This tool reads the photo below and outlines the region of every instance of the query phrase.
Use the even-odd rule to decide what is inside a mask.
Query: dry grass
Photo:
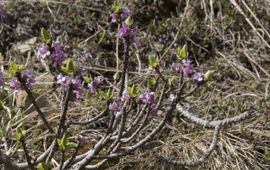
[[[252,109],[257,110],[249,120],[222,130],[217,148],[206,163],[196,169],[270,169],[270,119],[269,108],[270,60],[269,56],[270,48],[269,22],[270,14],[270,2],[266,0],[260,1],[250,0],[246,1],[240,0],[222,1],[204,0],[200,1],[192,0],[181,1],[181,3],[170,0],[167,5],[165,1],[154,1],[153,4],[141,0],[141,8],[135,8],[135,1],[129,1],[130,6],[134,9],[135,20],[145,20],[138,25],[141,29],[142,43],[143,47],[137,55],[142,63],[142,68],[146,66],[144,55],[151,53],[155,53],[161,56],[168,49],[164,57],[164,67],[175,60],[174,52],[178,45],[188,44],[190,56],[197,62],[199,68],[203,71],[214,68],[216,75],[214,81],[200,89],[192,96],[182,102],[198,115],[211,119],[233,116],[241,112]],[[21,39],[15,39],[10,45],[17,41],[23,41],[38,35],[38,29],[40,25],[51,29],[75,50],[71,52],[84,63],[90,63],[99,71],[109,76],[116,71],[116,63],[110,59],[115,57],[115,43],[112,32],[107,23],[109,9],[109,2],[105,1],[56,1],[17,1],[13,4],[8,1],[10,9],[20,22],[28,21],[20,26],[21,32],[16,29],[15,34]],[[163,140],[157,138],[155,142],[155,150],[165,156],[183,160],[191,160],[199,158],[211,142],[212,130],[197,126],[187,121],[175,113],[173,127],[168,126],[171,130],[169,135]],[[29,128],[28,146],[36,146],[32,154],[40,154],[40,150],[48,145],[47,137],[48,133],[44,129],[38,120],[35,113],[28,110],[27,99],[23,96],[11,96],[14,109],[8,115],[0,117],[2,125],[7,125],[4,131],[9,138],[5,139],[1,143],[1,148],[11,148],[9,152],[22,157],[22,150],[16,149],[16,143],[13,137],[12,127],[19,125],[24,120],[31,120],[23,125]],[[133,155],[127,156],[110,164],[110,169],[185,169],[172,165],[168,165],[158,160],[151,154],[139,150]],[[46,90],[44,95],[41,99],[46,101],[43,109],[50,118],[50,122],[57,122],[59,114],[58,108],[60,91],[52,91],[48,94]],[[75,103],[73,109],[69,111],[69,116],[74,118],[79,117],[92,117],[101,109],[96,107],[95,101],[85,101],[81,103]],[[94,144],[99,137],[104,128],[102,123],[95,128],[83,129],[76,127],[69,130],[69,134],[90,134]],[[137,65],[138,61],[135,55],[131,63],[134,74],[138,73]],[[32,13],[27,21],[27,11],[20,12],[26,8],[30,8]],[[176,4],[177,9],[172,11],[169,3]],[[12,50],[5,51],[6,55],[15,54]],[[24,62],[26,58],[17,60]],[[46,17],[45,22],[40,18]],[[7,27],[1,26],[8,32]],[[25,105],[21,110],[20,105]],[[40,92],[40,86],[36,90]],[[163,15],[166,10],[168,14]]]

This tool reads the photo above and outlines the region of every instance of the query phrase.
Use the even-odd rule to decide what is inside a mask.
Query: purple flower
[[[114,98],[114,101],[109,104],[109,110],[110,110],[115,113],[120,111],[121,109],[121,99],[118,97]]]
[[[0,66],[0,87],[4,86],[4,81],[5,83],[4,79],[3,68],[4,67]]]
[[[180,69],[180,64],[178,63],[172,63],[171,66],[174,71],[178,72]]]
[[[124,7],[122,10],[120,15],[122,20],[124,20],[130,16],[130,11],[128,7]]]
[[[88,88],[90,89],[92,93],[96,93],[97,88],[104,83],[105,78],[102,76],[97,76],[97,78],[96,76],[92,82],[88,84]]]
[[[203,82],[204,78],[204,77],[203,73],[199,72],[195,72],[192,76],[192,80],[197,84],[199,84]]]
[[[190,59],[184,60],[186,59],[182,60],[183,66],[183,73],[185,77],[190,77],[191,76],[193,72],[193,68],[191,64],[191,60]]]
[[[89,83],[88,86],[88,87],[91,91],[92,93],[96,93],[97,88],[93,83]]]
[[[156,104],[152,104],[150,107],[149,117],[150,115],[150,117],[154,117],[156,115],[157,109],[157,105]]]
[[[155,92],[149,92],[151,93],[146,93],[145,96],[147,103],[153,103],[154,102]]]
[[[121,38],[126,38],[132,34],[131,28],[129,28],[129,27],[126,23],[122,23],[122,25],[120,29],[116,35],[116,37]]]
[[[72,78],[68,76],[64,76],[60,73],[57,77],[57,83],[60,84],[61,87],[63,91],[67,91],[71,83],[72,79]]]
[[[99,85],[103,83],[105,79],[104,76],[98,76],[94,78],[95,83]]]
[[[0,19],[2,19],[6,17],[7,15],[7,13],[4,9],[2,4],[1,4],[0,5]],[[0,3],[3,3],[2,2],[1,0]]]
[[[52,60],[55,66],[59,66],[67,57],[67,53],[64,52],[59,41],[53,41],[52,44],[52,46],[51,46],[53,50],[51,57]]]
[[[122,99],[124,101],[128,102],[130,97],[128,91],[126,90],[124,90],[122,94],[121,100]]]
[[[114,12],[110,14],[112,24],[113,23],[119,23],[123,21],[130,16],[130,11],[128,7],[124,7],[124,9],[123,7],[120,13],[116,13]]]
[[[22,82],[18,81],[18,79],[14,77],[14,78],[11,79],[10,83],[10,87],[16,91],[20,91],[21,89],[21,83]]]
[[[138,98],[140,100],[144,103],[152,104],[154,102],[155,92],[148,92],[150,93],[145,93],[140,95]]]
[[[88,138],[84,136],[80,136],[79,141],[80,139],[80,146],[84,146],[89,144],[89,139]]]
[[[60,84],[61,88],[63,91],[67,91],[70,87],[72,91],[72,92],[75,96],[77,100],[81,99],[83,95],[83,91],[84,91],[82,83],[80,79],[71,77],[72,76],[65,76],[61,74],[60,73],[57,77],[57,83]]]
[[[111,20],[112,23],[116,23],[118,19],[116,18],[118,18],[116,13],[112,13],[110,14]]]
[[[11,79],[10,83],[10,87],[15,90],[18,91],[22,89],[22,84],[20,83],[24,83],[27,88],[31,88],[33,84],[34,82],[35,84],[35,81],[34,76],[33,76],[31,71],[29,70],[25,70],[20,72],[21,82],[16,78],[15,77]]]
[[[71,85],[72,89],[73,93],[74,93],[77,100],[81,99],[83,95],[83,91],[84,91],[82,83],[80,79],[72,79],[72,87]]]
[[[39,45],[38,48],[37,53],[37,57],[40,58],[44,59],[46,56],[50,55],[50,53],[48,45],[44,43],[43,43]]]
[[[122,25],[118,32],[117,31],[116,37],[119,38],[124,39],[128,39],[132,44],[133,42],[135,46],[138,47],[140,46],[139,40],[136,36],[137,30],[137,28],[130,28],[126,23],[122,23]]]
[[[33,84],[34,82],[35,84],[35,81],[34,76],[33,76],[31,71],[29,70],[25,70],[21,72],[21,77],[25,84],[27,88],[31,88]]]

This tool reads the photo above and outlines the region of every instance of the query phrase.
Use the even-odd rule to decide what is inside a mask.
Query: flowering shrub
[[[162,57],[155,55],[148,56],[148,68],[152,73],[146,72],[145,76],[149,75],[153,73],[155,78],[150,78],[140,84],[132,84],[130,79],[129,66],[129,59],[133,52],[129,45],[134,44],[137,48],[141,48],[138,36],[139,31],[133,22],[129,8],[119,3],[115,3],[113,7],[113,11],[110,15],[112,24],[118,24],[120,30],[115,30],[115,37],[120,39],[123,46],[123,66],[121,71],[120,78],[115,78],[113,83],[110,77],[88,73],[84,66],[80,66],[67,52],[60,41],[53,38],[53,34],[42,27],[40,37],[40,41],[35,52],[37,59],[42,60],[49,69],[48,72],[53,76],[56,87],[60,89],[62,98],[60,107],[61,111],[59,121],[56,125],[50,122],[39,107],[33,94],[33,88],[35,84],[34,72],[24,65],[20,65],[13,63],[9,65],[9,70],[0,69],[0,86],[16,92],[21,91],[25,91],[50,135],[49,145],[46,145],[45,151],[40,155],[34,157],[26,145],[27,129],[21,127],[17,128],[16,139],[20,144],[25,154],[25,158],[26,162],[19,163],[14,160],[7,154],[0,150],[0,163],[4,165],[6,169],[50,169],[54,168],[63,169],[91,169],[98,168],[103,165],[111,158],[116,158],[130,154],[153,140],[160,133],[167,123],[171,124],[170,120],[174,111],[177,110],[185,118],[193,123],[214,129],[212,142],[207,150],[199,160],[189,161],[179,161],[170,159],[154,153],[158,159],[164,160],[166,162],[184,166],[194,166],[202,164],[210,156],[218,142],[218,136],[222,127],[226,125],[241,121],[248,117],[250,113],[246,112],[234,117],[222,120],[208,121],[193,114],[185,109],[180,103],[187,97],[210,80],[214,73],[211,69],[204,73],[196,71],[200,69],[194,66],[185,46],[179,47],[175,55],[177,62],[171,63],[172,73],[173,77],[166,77],[164,71],[167,68],[162,68]],[[84,121],[77,121],[73,120],[68,117],[68,111],[72,105],[70,103],[74,101],[78,102],[90,100],[86,96],[87,91],[91,92],[90,98],[102,97],[106,104],[103,110],[96,116]],[[80,136],[76,144],[68,132],[73,125],[86,126],[104,118],[109,117],[110,121],[106,122],[107,126],[94,145],[83,153],[77,152],[82,147],[89,144],[88,136]],[[60,161],[53,164],[54,156],[58,150],[62,156]],[[71,150],[75,150],[71,156],[67,160],[65,156]],[[4,17],[3,9],[0,5],[0,17]],[[153,126],[154,119],[158,123]],[[102,159],[97,163],[94,159]],[[9,87],[5,85],[9,82]],[[193,89],[187,86],[195,87]]]

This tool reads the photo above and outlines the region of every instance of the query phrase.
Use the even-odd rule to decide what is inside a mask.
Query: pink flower
[[[147,103],[152,104],[154,102],[155,92],[148,92],[150,93],[145,93],[140,95],[138,98],[140,100],[144,103]]]
[[[0,5],[0,19],[2,19],[6,17],[7,17],[8,14],[7,13],[4,9],[3,5],[1,4]],[[0,1],[0,3],[2,3],[2,1]]]
[[[199,84],[203,82],[204,78],[204,77],[203,73],[199,72],[195,72],[192,76],[192,80],[197,84]]]
[[[50,53],[49,48],[47,44],[43,43],[39,45],[37,52],[37,57],[40,58],[44,58],[42,59],[47,58],[45,57],[50,55]]]
[[[115,97],[113,103],[112,101],[109,105],[109,110],[110,110],[114,113],[116,113],[120,111],[121,109],[121,99],[119,97]]]
[[[126,90],[124,90],[121,98],[122,100],[128,102],[130,97],[128,91]]]
[[[128,40],[132,43],[137,47],[141,46],[140,45],[139,40],[136,36],[137,30],[137,28],[130,28],[126,23],[122,23],[122,25],[118,32],[117,31],[116,37],[123,39],[127,39]]]
[[[74,94],[75,94],[76,99],[79,100],[82,98],[84,90],[83,86],[80,79],[72,79],[72,83],[71,86],[73,93]]]
[[[157,111],[157,105],[156,104],[152,104],[150,107],[149,117],[150,115],[150,117],[154,117],[156,115]]]
[[[63,91],[67,91],[70,87],[72,91],[72,92],[75,96],[76,99],[79,100],[82,98],[84,90],[82,83],[80,79],[69,76],[65,76],[61,74],[60,73],[57,77],[57,83],[60,84],[61,88]]]
[[[67,58],[67,53],[65,53],[61,46],[60,42],[58,41],[53,41],[52,44],[52,46],[51,46],[53,50],[52,54],[51,55],[51,60],[52,60],[54,65],[57,66],[61,65],[63,61]]]
[[[0,66],[0,87],[4,86],[4,81],[5,83],[4,79],[3,68],[4,67]]]
[[[172,63],[171,66],[174,71],[178,72],[180,69],[180,64],[178,63]]]
[[[96,93],[97,88],[104,83],[105,78],[102,76],[97,76],[97,78],[96,76],[92,82],[88,84],[88,88],[90,89],[92,93]]]
[[[130,16],[130,11],[128,7],[124,7],[122,10],[120,15],[122,20],[124,20]]]
[[[21,84],[18,80],[17,78],[12,78],[10,82],[10,87],[16,91],[20,91],[21,89]]]
[[[186,59],[182,60],[183,66],[183,73],[185,77],[190,77],[191,76],[193,72],[193,68],[191,64],[191,60],[190,59],[184,60]]]
[[[119,23],[123,21],[130,16],[130,11],[128,7],[124,7],[124,9],[123,7],[120,13],[116,13],[114,12],[110,14],[112,24],[113,23]]]
[[[22,80],[25,84],[27,88],[31,88],[33,84],[34,82],[35,84],[35,81],[34,76],[33,76],[31,71],[29,70],[25,70],[21,72],[21,76]]]

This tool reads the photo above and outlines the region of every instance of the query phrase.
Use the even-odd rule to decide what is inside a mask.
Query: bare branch
[[[194,123],[207,127],[211,128],[215,128],[217,126],[223,126],[228,125],[234,123],[238,123],[242,121],[243,120],[247,119],[251,114],[250,112],[245,112],[238,115],[230,118],[226,118],[221,120],[209,121],[202,118],[197,117],[197,116],[190,112],[186,110],[179,104],[177,104],[176,109],[185,117]]]

